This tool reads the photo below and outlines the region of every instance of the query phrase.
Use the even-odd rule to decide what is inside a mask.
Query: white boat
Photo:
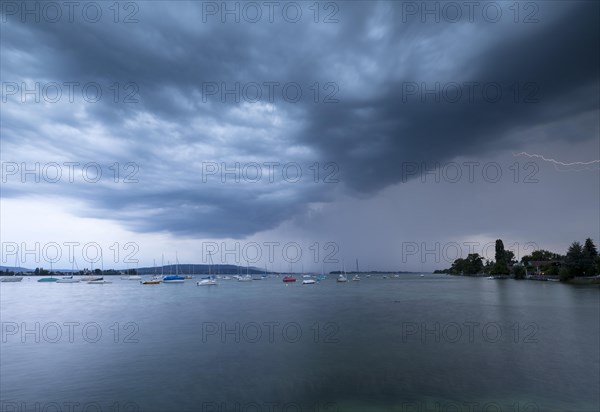
[[[425,275],[424,274],[420,274],[420,277],[425,277]]]
[[[346,274],[344,263],[342,261],[342,273],[337,277],[336,282],[341,282],[339,283],[347,282],[348,280]]]
[[[314,284],[317,282],[313,279],[304,279],[302,282],[303,285],[309,285]]]
[[[133,275],[129,276],[121,276],[121,279],[124,280],[140,280],[142,279],[141,276],[136,275]]]
[[[0,282],[21,282],[23,278],[22,276],[17,276],[13,275],[0,277]],[[18,249],[15,255],[15,267],[19,267]]]
[[[197,286],[214,286],[218,285],[216,280],[214,276],[212,275],[211,271],[213,262],[212,261],[212,254],[209,253],[209,267],[208,265],[209,270],[209,274],[208,278],[202,279],[203,280],[197,282]]]
[[[88,281],[87,284],[109,284],[113,283],[111,281],[103,280],[91,280],[93,281]]]
[[[163,281],[159,279],[155,279],[153,278],[149,280],[144,280],[139,282],[144,285],[150,285],[159,284]]]
[[[80,281],[80,279],[76,279],[72,277],[74,276],[65,276],[67,277],[62,277],[62,278],[57,280],[56,283],[79,283]]]
[[[358,259],[356,259],[356,273],[353,277],[352,281],[360,281],[361,279],[359,275],[360,271],[359,270]]]
[[[249,270],[248,261],[247,264],[247,274],[242,276],[238,275],[238,282],[249,282],[253,281],[253,279],[251,275],[249,274]]]
[[[19,276],[6,276],[4,277],[0,277],[0,282],[21,282],[23,278]]]
[[[217,281],[211,270],[212,268],[212,253],[208,253],[208,277],[196,283],[197,286],[217,286]]]

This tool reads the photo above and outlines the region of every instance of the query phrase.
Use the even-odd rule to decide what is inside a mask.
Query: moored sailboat
[[[88,281],[87,284],[110,284],[113,282],[103,279],[105,278],[101,277],[94,280]]]
[[[342,268],[342,273],[339,274],[336,280],[336,282],[343,283],[348,281],[345,270],[344,265]]]
[[[184,277],[177,275],[166,275],[162,280],[163,283],[184,283],[185,279]]]
[[[67,276],[63,277],[60,279],[56,280],[56,283],[80,283],[80,279],[75,278],[71,275],[72,276]]]
[[[151,278],[153,279],[149,279],[141,281],[140,282],[141,284],[146,285],[151,285],[160,284],[162,281],[159,279]]]
[[[23,278],[24,277],[18,276],[11,275],[13,276],[8,276],[0,277],[0,282],[21,282]]]
[[[212,256],[209,252],[209,276],[197,282],[197,286],[216,286],[217,282],[215,278],[211,273],[212,260]]]
[[[177,252],[176,255],[176,274],[174,275],[168,275],[163,277],[162,282],[165,283],[184,283],[185,281],[185,277],[178,275],[178,261]]]

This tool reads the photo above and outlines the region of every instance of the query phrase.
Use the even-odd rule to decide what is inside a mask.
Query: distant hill
[[[155,267],[147,267],[137,268],[136,270],[138,274],[172,274],[176,273],[189,275],[202,274],[211,274],[215,275],[222,274],[245,274],[247,273],[252,275],[265,273],[264,269],[260,269],[253,267],[248,268],[236,265],[222,264],[213,265],[199,264],[181,264],[177,265],[167,265]],[[270,274],[275,272],[266,272]]]
[[[6,272],[6,271],[13,272],[20,272],[18,273],[25,272],[30,272],[34,270],[26,268],[20,267],[16,267],[0,266],[0,272]]]

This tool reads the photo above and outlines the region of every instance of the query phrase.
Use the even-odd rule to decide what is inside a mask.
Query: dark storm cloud
[[[371,100],[346,102],[325,108],[318,108],[312,111],[307,136],[327,153],[336,153],[350,185],[361,191],[373,191],[402,180],[403,174],[402,163],[426,162],[430,165],[461,155],[476,155],[497,149],[502,144],[518,147],[519,142],[501,143],[508,132],[550,122],[558,119],[598,108],[598,54],[591,51],[598,49],[600,36],[596,5],[587,4],[572,10],[550,24],[542,24],[525,38],[520,37],[496,40],[492,47],[485,49],[472,60],[460,62],[461,69],[472,71],[471,81],[502,86],[504,97],[496,102],[493,94],[487,98],[481,93],[474,93],[474,101],[465,98],[455,103],[443,98],[436,104],[431,96],[426,96],[429,103],[421,103],[419,94],[408,99],[403,87],[408,82],[422,84],[410,78],[391,83],[388,91]],[[524,85],[521,100],[531,96],[533,101],[514,103],[512,89],[515,84]],[[439,79],[429,78],[425,83],[431,90]],[[370,111],[367,116],[357,115],[361,111]],[[375,151],[368,150],[373,146],[377,147]]]
[[[126,104],[105,98],[95,104],[85,104],[80,115],[73,105],[8,105],[3,108],[2,131],[3,161],[19,155],[20,143],[50,147],[52,155],[109,163],[133,161],[140,165],[140,183],[121,190],[105,183],[44,186],[49,192],[88,201],[93,216],[119,220],[138,231],[165,231],[178,234],[232,237],[243,236],[271,228],[306,209],[309,203],[330,201],[338,185],[362,196],[403,180],[406,162],[439,162],[459,156],[477,156],[503,148],[517,148],[522,142],[510,140],[510,133],[598,109],[598,3],[540,3],[540,23],[528,25],[516,24],[509,17],[496,24],[480,19],[455,23],[421,23],[418,18],[405,21],[401,2],[364,3],[340,2],[339,24],[313,24],[308,18],[294,25],[278,19],[275,23],[222,23],[217,19],[202,23],[202,3],[177,3],[177,7],[161,2],[140,3],[139,23],[126,25],[111,23],[22,23],[8,15],[2,26],[2,81],[98,82],[103,85],[134,83],[139,88],[138,103]],[[199,184],[201,161],[252,161],[301,162],[305,176],[313,161],[337,163],[341,185],[280,181],[274,184]],[[278,100],[267,106],[221,103],[216,96],[203,102],[202,93],[205,82],[270,82],[298,82],[306,93],[297,104]],[[500,84],[504,97],[494,103],[477,91],[472,99],[421,101],[419,92],[410,95],[408,87],[471,82]],[[316,82],[338,85],[337,103],[314,104],[308,88]],[[12,185],[3,190],[4,197],[29,194],[29,188]],[[47,132],[51,124],[74,129],[74,136]],[[511,93],[515,83],[524,88],[516,103]],[[96,136],[93,142],[85,140],[87,135]]]

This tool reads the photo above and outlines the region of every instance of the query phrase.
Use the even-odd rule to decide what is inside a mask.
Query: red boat
[[[296,278],[292,276],[286,276],[283,278],[283,282],[287,283],[292,282],[296,282]]]

